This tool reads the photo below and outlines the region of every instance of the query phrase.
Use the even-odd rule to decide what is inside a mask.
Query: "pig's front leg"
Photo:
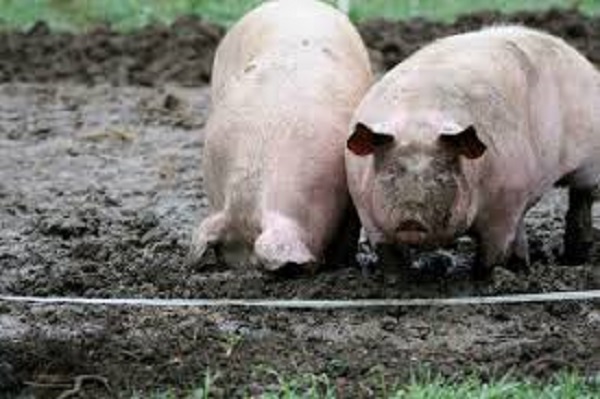
[[[566,221],[564,241],[564,252],[563,259],[566,264],[575,265],[585,263],[589,258],[590,251],[593,241],[592,218],[592,208],[594,200],[594,194],[593,189],[585,189],[571,187],[569,191],[569,204],[566,216]]]
[[[409,260],[404,250],[397,250],[392,244],[388,244],[383,234],[372,222],[370,216],[364,212],[362,207],[363,213],[361,216],[361,208],[357,208],[362,224],[362,228],[359,235],[359,252],[357,260],[364,277],[374,274],[376,268],[380,270],[406,268],[409,264]]]
[[[360,269],[364,277],[368,277],[374,273],[378,261],[378,257],[374,248],[376,248],[370,243],[366,232],[364,228],[360,228],[359,235],[357,242],[356,262]]]
[[[254,245],[254,251],[260,264],[266,269],[273,272],[282,271],[291,267],[297,267],[311,271],[316,269],[317,265],[317,260],[306,245],[305,241],[307,236],[300,225],[293,220],[285,216],[275,212],[269,212],[264,216],[262,233],[257,238]]]
[[[472,277],[476,280],[485,280],[490,278],[494,268],[497,266],[505,267],[510,270],[515,271],[519,271],[528,270],[530,264],[529,251],[524,220],[524,214],[521,215],[513,213],[508,215],[500,215],[496,220],[492,219],[488,219],[484,225],[480,224],[475,233],[479,243],[478,253],[475,263],[472,268]]]
[[[530,261],[528,240],[526,230],[524,219],[524,214],[523,216],[518,224],[512,244],[509,248],[509,252],[504,266],[509,270],[515,272],[519,272],[523,271],[528,272],[530,267]]]

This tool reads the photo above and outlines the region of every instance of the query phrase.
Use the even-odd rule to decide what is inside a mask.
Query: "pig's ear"
[[[369,127],[360,122],[355,125],[354,131],[347,142],[347,147],[350,151],[359,156],[364,156],[372,154],[376,148],[380,147],[392,142],[395,136],[382,133],[374,133]]]
[[[482,156],[486,152],[487,147],[479,138],[476,130],[474,126],[471,125],[465,129],[460,129],[456,131],[451,131],[447,130],[441,134],[440,139],[444,144],[448,146],[457,153],[469,159],[476,159]]]

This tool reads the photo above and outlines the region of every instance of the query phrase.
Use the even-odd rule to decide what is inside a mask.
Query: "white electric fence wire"
[[[122,306],[142,307],[225,307],[258,308],[301,309],[311,309],[315,310],[326,309],[377,308],[402,307],[426,307],[478,305],[513,304],[596,300],[600,299],[600,290],[581,291],[551,292],[544,293],[489,296],[442,298],[388,299],[332,300],[260,299],[156,299],[134,298],[93,298],[71,297],[46,297],[24,296],[0,295],[0,302],[60,305]]]

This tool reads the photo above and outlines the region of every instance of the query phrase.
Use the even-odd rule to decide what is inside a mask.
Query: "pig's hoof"
[[[215,255],[219,256],[217,248],[222,240],[223,235],[226,225],[226,218],[222,212],[218,212],[205,218],[195,230],[193,231],[191,239],[190,250],[187,257],[188,263],[197,266],[201,264],[209,249],[214,249]]]
[[[194,268],[198,269],[205,268],[212,265],[224,263],[223,262],[220,245],[219,243],[206,243],[205,245],[199,246],[192,244],[185,260],[185,265],[190,268]],[[210,255],[214,254],[214,256]]]
[[[356,262],[360,269],[363,277],[369,277],[373,275],[377,266],[378,258],[375,252],[369,247],[361,247],[359,252],[356,256]]]
[[[591,242],[581,242],[576,244],[565,244],[565,248],[562,259],[562,263],[566,265],[580,265],[585,263],[589,261],[592,244]]]
[[[200,248],[202,249],[196,249],[198,248],[191,247],[184,261],[186,266],[196,268],[202,267],[203,263],[204,256],[206,253],[206,249]]]

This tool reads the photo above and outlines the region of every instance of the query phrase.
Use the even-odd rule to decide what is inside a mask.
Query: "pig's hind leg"
[[[190,251],[188,255],[188,262],[196,264],[201,262],[201,261],[209,249],[214,248],[217,252],[217,257],[221,257],[219,251],[219,245],[223,239],[225,232],[227,222],[227,218],[223,212],[217,212],[205,218],[200,224],[198,228],[193,232]]]
[[[317,260],[307,246],[303,239],[306,236],[298,223],[288,217],[275,212],[269,212],[264,216],[262,233],[259,235],[254,244],[254,252],[260,264],[269,271],[275,272],[298,268],[309,270],[314,270],[317,264]]]
[[[575,265],[584,263],[589,259],[590,251],[593,241],[592,218],[592,208],[594,200],[594,188],[580,188],[571,186],[569,190],[569,203],[565,223],[564,249],[563,260],[566,264]]]

